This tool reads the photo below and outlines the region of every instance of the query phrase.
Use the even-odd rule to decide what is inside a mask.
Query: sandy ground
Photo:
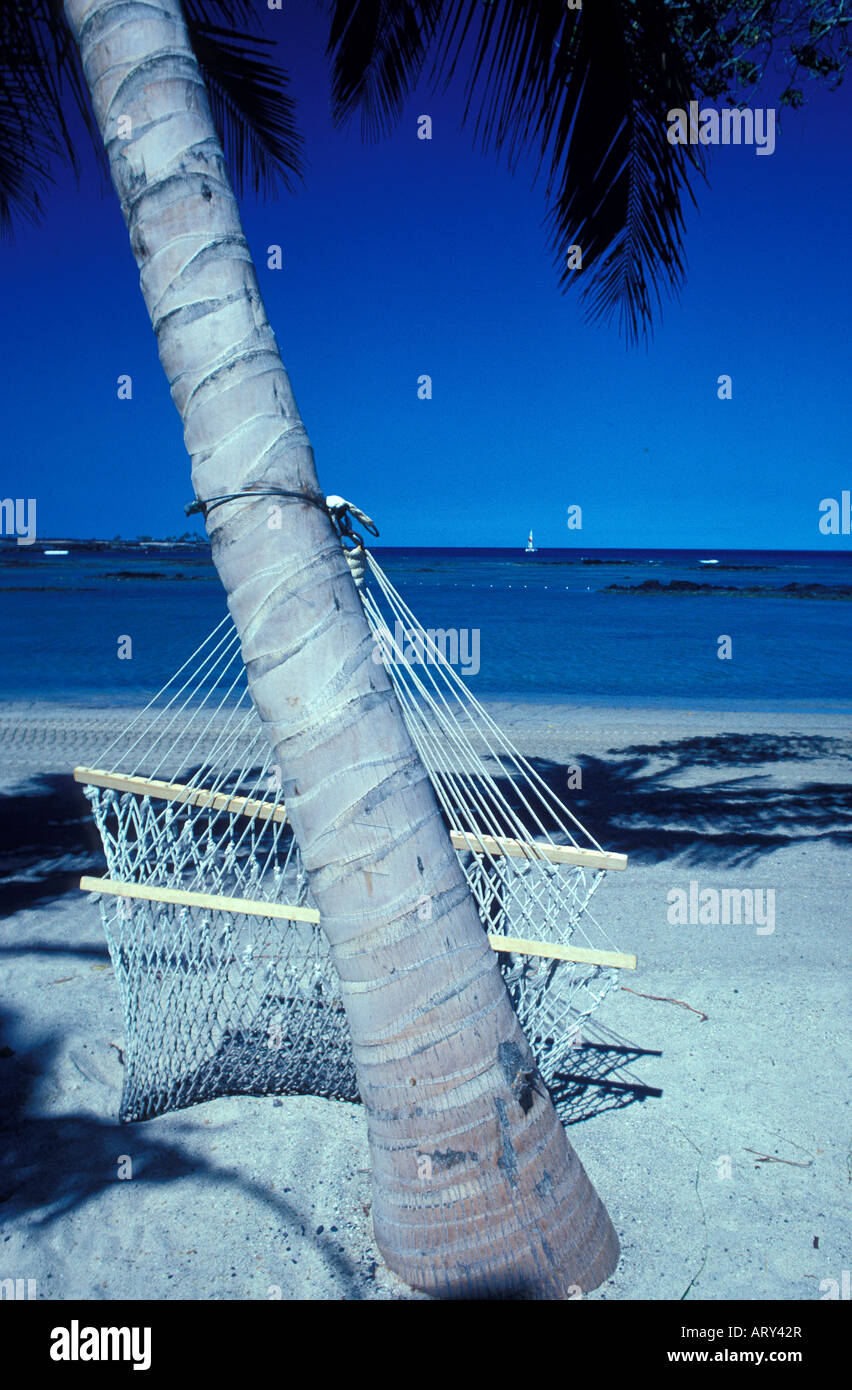
[[[595,911],[618,945],[639,955],[639,969],[597,1015],[651,1093],[587,1086],[569,1132],[618,1229],[624,1253],[618,1272],[593,1299],[820,1299],[852,1264],[849,1084],[848,896],[852,871],[852,716],[842,713],[781,715],[505,706],[494,712],[605,845],[631,854],[627,873],[607,875]],[[0,711],[0,1279],[34,1280],[38,1298],[227,1298],[402,1299],[418,1297],[383,1268],[372,1236],[367,1146],[361,1107],[313,1099],[230,1098],[131,1127],[115,1123],[121,1084],[122,1013],[96,908],[74,885],[82,872],[102,872],[99,843],[70,769],[91,760],[128,717],[120,712],[6,704]],[[671,925],[666,895],[693,882],[704,888],[774,889],[775,931],[758,933],[753,925]],[[583,789],[568,791],[566,767],[581,765]]]

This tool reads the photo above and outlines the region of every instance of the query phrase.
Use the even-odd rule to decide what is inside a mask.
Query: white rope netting
[[[309,1094],[355,1100],[358,1096],[348,1030],[325,937],[315,921],[264,916],[261,908],[143,900],[105,891],[99,894],[104,925],[122,996],[126,1029],[126,1067],[121,1119],[141,1119],[224,1094]],[[84,777],[113,883],[309,910],[314,907],[282,799],[279,777],[250,699],[237,634],[227,616],[99,760],[98,774]],[[616,949],[589,909],[603,869],[547,857],[541,850],[603,852],[545,781],[502,733],[368,552],[362,598],[377,646],[397,692],[405,720],[429,774],[486,931],[497,936],[605,950]],[[616,969],[501,950],[498,956],[509,991],[546,1083],[557,1091],[585,1023],[617,979]]]

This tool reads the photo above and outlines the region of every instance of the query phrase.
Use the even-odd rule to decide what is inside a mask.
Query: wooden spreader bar
[[[153,779],[125,776],[98,769],[79,767],[74,769],[74,779],[81,783],[194,806],[281,822],[287,819],[286,807],[279,803],[271,803]],[[451,830],[451,838],[454,848],[488,856],[537,859],[595,869],[622,871],[627,868],[628,857],[623,854],[478,834]]]
[[[208,806],[213,810],[283,822],[287,820],[286,808],[280,803],[270,803],[249,798],[232,796],[226,793],[217,793],[183,784],[176,784],[154,779],[124,776],[97,769],[76,767],[73,774],[75,782],[92,785],[167,801],[201,807]]]
[[[254,900],[156,886],[83,876],[80,881],[80,888],[85,891],[159,902],[293,921],[299,921],[318,924],[320,919],[319,911],[307,907]]]
[[[283,920],[320,923],[318,910],[299,906],[239,898],[83,876],[80,881],[80,888],[85,891],[184,906],[190,906]],[[487,937],[493,950],[586,964],[596,964],[614,968],[635,969],[637,964],[635,955],[519,939],[491,933]]]
[[[496,951],[509,952],[557,960],[633,970],[637,969],[637,957],[633,954],[561,945],[554,943],[533,941],[489,933],[488,937],[491,947]]]
[[[514,858],[545,859],[551,862],[574,865],[596,869],[625,870],[627,866],[627,855],[595,850],[589,850],[571,846],[560,846],[531,841],[461,832],[453,830],[450,835],[454,848],[494,857],[506,856]]]

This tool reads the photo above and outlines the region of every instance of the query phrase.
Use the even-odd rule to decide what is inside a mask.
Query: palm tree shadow
[[[2,892],[0,918],[54,899],[77,887],[80,875],[104,873],[105,860],[100,840],[89,806],[72,776],[64,774],[40,774],[27,779],[24,788],[0,795],[0,888]]]
[[[8,1011],[0,1017],[0,1216],[6,1226],[15,1218],[32,1227],[49,1228],[118,1182],[118,1158],[133,1146],[133,1182],[163,1185],[199,1175],[209,1184],[211,1219],[219,1190],[223,1198],[237,1190],[268,1207],[283,1228],[308,1227],[309,1217],[293,1204],[234,1169],[220,1167],[197,1154],[187,1155],[178,1144],[154,1136],[147,1126],[134,1126],[130,1142],[128,1127],[84,1113],[53,1115],[39,1114],[38,1090],[43,1078],[55,1069],[60,1045],[58,1035],[45,1034],[30,1047],[16,1051],[6,1040],[13,1036],[17,1016]],[[319,1251],[340,1284],[342,1297],[357,1299],[363,1298],[363,1273],[335,1247],[333,1234],[313,1238]]]
[[[791,777],[781,782],[782,769],[825,760],[852,762],[852,740],[807,735],[727,734],[712,737],[697,736],[653,744],[638,744],[611,751],[615,757],[579,757],[583,788],[573,789],[576,767],[539,758],[529,760],[548,786],[589,827],[605,836],[606,848],[627,853],[636,862],[656,862],[680,856],[685,864],[750,866],[763,854],[780,848],[823,840],[845,847],[852,845],[852,785]],[[513,780],[501,777],[502,790],[515,802],[518,815],[532,829],[529,814],[513,794]]]
[[[717,736],[697,736],[612,750],[609,757],[583,757],[571,765],[540,758],[527,759],[552,793],[592,829],[606,826],[605,848],[627,853],[634,863],[652,863],[679,858],[688,865],[748,866],[773,849],[825,839],[842,846],[852,845],[852,785],[780,775],[814,762],[852,762],[852,740],[811,735],[725,734]],[[634,1076],[629,1067],[642,1057],[661,1055],[614,1035],[595,1019],[583,1024],[584,1042],[573,1051],[571,1067],[550,1078],[550,1094],[566,1126],[663,1094]],[[550,832],[558,829],[544,795],[537,799],[526,784],[521,797],[510,765],[505,763],[497,783],[531,839],[539,835],[538,819]],[[576,787],[578,764],[581,770],[581,787]]]

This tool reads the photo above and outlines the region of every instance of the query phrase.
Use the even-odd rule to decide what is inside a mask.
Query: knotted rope
[[[362,591],[366,582],[367,568],[367,558],[364,538],[354,529],[353,519],[360,523],[372,536],[379,536],[379,530],[369,516],[353,504],[338,495],[331,495],[326,498],[326,506],[339,536],[349,568],[357,588]],[[344,538],[353,541],[354,545],[348,546],[343,544]]]

